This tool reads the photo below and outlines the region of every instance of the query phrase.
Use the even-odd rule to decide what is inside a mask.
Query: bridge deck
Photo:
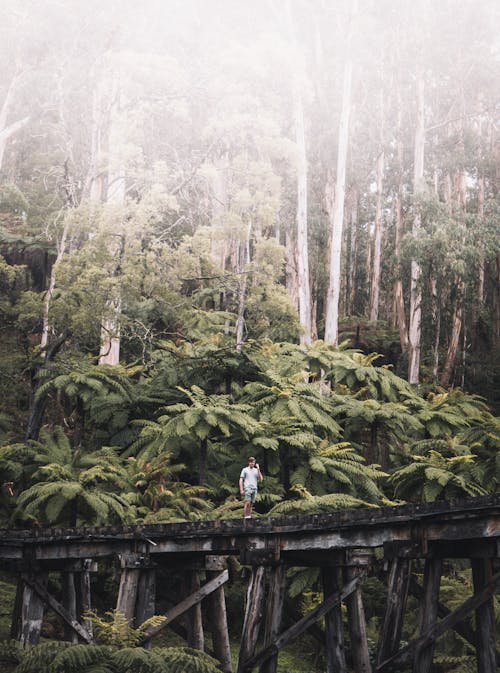
[[[500,535],[500,495],[453,503],[449,502],[339,511],[328,514],[307,516],[265,517],[248,520],[239,519],[128,526],[113,526],[72,529],[0,530],[0,563],[21,560],[29,549],[32,560],[45,561],[61,559],[95,558],[144,550],[153,556],[158,554],[201,556],[206,555],[233,555],[245,551],[257,554],[274,553],[285,557],[289,555],[359,548],[369,549],[383,546],[404,547],[408,556],[413,545],[418,551],[418,556],[423,556],[428,545],[446,545],[446,556],[470,556],[476,543],[488,548],[495,556]]]

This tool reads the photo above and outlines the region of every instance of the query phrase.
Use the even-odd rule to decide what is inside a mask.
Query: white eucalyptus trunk
[[[120,113],[120,84],[115,80],[113,88],[113,101],[110,116],[110,123],[108,143],[108,154],[109,158],[106,203],[119,207],[124,206],[126,190],[125,179],[125,169],[121,153],[124,137],[123,120]],[[99,364],[118,365],[120,361],[121,321],[122,300],[120,290],[115,287],[107,301],[101,327]],[[119,243],[112,252],[113,256],[117,258],[117,263],[123,252],[125,233],[124,229]]]
[[[50,323],[49,318],[50,306],[56,285],[57,271],[59,265],[65,253],[69,226],[68,224],[68,220],[66,219],[60,241],[57,244],[57,255],[51,270],[49,286],[44,296],[43,303],[43,317],[41,341],[40,344],[41,348],[46,348],[49,340],[50,330]]]
[[[377,162],[377,188],[376,209],[373,239],[373,257],[371,273],[371,280],[370,303],[369,318],[372,322],[378,320],[379,314],[380,284],[381,257],[382,227],[382,199],[385,156],[383,150],[379,156]]]
[[[296,81],[294,93],[295,113],[295,126],[297,153],[297,247],[299,318],[301,329],[300,344],[310,344],[312,340],[311,319],[311,296],[309,272],[308,243],[307,180],[307,163],[304,122],[303,105],[301,93]]]
[[[411,260],[410,300],[409,331],[408,337],[409,345],[408,381],[412,384],[419,385],[421,337],[421,289],[420,285],[421,271],[420,264],[415,260]],[[414,144],[414,175],[413,180],[414,196],[417,200],[424,190],[424,158],[425,136],[424,85],[423,74],[420,70],[417,81],[417,114]],[[413,224],[413,234],[416,235],[421,225],[421,215],[420,208],[416,206]]]
[[[338,137],[337,171],[335,189],[335,200],[333,212],[329,211],[331,226],[331,246],[329,284],[326,301],[325,334],[325,341],[332,344],[336,345],[338,340],[339,303],[340,291],[341,253],[345,194],[346,170],[351,102],[352,70],[352,60],[348,58],[344,66],[342,106]]]
[[[240,259],[241,260],[239,269],[240,273],[239,288],[239,294],[238,311],[236,325],[236,350],[240,351],[244,341],[244,333],[245,321],[244,317],[246,305],[246,296],[248,281],[248,266],[250,262],[250,239],[252,227],[252,223],[250,222],[247,228],[247,236],[244,245],[244,250],[241,252]]]
[[[16,73],[11,80],[5,96],[4,101],[0,110],[0,171],[2,168],[4,154],[8,140],[12,137],[28,123],[30,118],[27,116],[14,122],[7,124],[8,113],[11,106],[14,90],[16,85],[20,78],[20,74]]]
[[[358,189],[352,188],[350,198],[350,227],[349,258],[348,285],[346,295],[346,311],[347,315],[352,315],[355,297],[355,293],[357,252],[358,213]]]

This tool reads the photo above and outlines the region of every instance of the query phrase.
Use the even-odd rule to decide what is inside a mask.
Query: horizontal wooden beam
[[[23,581],[31,587],[47,605],[51,607],[64,621],[67,624],[87,643],[92,643],[93,639],[91,635],[79,622],[75,620],[67,610],[38,582],[25,573],[22,576]]]
[[[395,670],[401,670],[401,666],[408,664],[411,660],[412,654],[416,647],[424,647],[432,643],[443,633],[447,630],[454,627],[457,622],[461,621],[471,612],[490,599],[500,578],[500,572],[493,576],[492,580],[479,592],[467,600],[460,606],[441,620],[433,625],[419,638],[410,641],[407,645],[394,655],[378,665],[375,670],[376,673],[388,672]]]
[[[365,576],[364,572],[348,583],[338,592],[332,594],[325,599],[322,603],[292,626],[277,637],[274,641],[264,648],[258,653],[244,662],[245,669],[250,669],[259,665],[277,653],[290,642],[300,635],[313,624],[320,619],[335,606],[355,591],[362,582]]]
[[[146,642],[150,640],[155,636],[172,621],[184,613],[221,586],[228,581],[229,577],[228,569],[219,574],[185,599],[165,613],[163,622],[156,626],[148,628],[144,633],[143,640]]]

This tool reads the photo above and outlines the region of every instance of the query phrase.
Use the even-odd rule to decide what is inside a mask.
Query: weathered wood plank
[[[476,652],[478,673],[495,673],[497,669],[496,662],[496,648],[495,635],[496,631],[495,616],[492,593],[482,604],[478,605],[475,611],[476,623]],[[492,561],[488,559],[473,559],[471,563],[474,589],[475,593],[479,593],[482,589],[490,583],[493,575]]]
[[[269,586],[266,613],[266,617],[264,637],[264,648],[272,643],[279,634],[281,627],[282,617],[286,586],[286,568],[283,562],[269,568]],[[277,673],[278,655],[276,654],[263,662],[260,668],[260,673]]]
[[[321,618],[333,607],[338,604],[356,590],[364,578],[364,573],[344,586],[341,591],[331,595],[318,606],[286,631],[276,638],[274,642],[267,647],[262,649],[259,653],[249,658],[246,662],[246,669],[250,670],[278,652],[285,646],[308,629],[310,625],[314,623]]]
[[[47,590],[40,582],[27,575],[23,575],[23,580],[32,590],[30,598],[32,604],[39,612],[37,601],[33,598],[36,596],[42,604],[45,603],[55,611],[84,641],[88,643],[92,642],[92,637],[77,620],[73,619],[71,615]],[[24,644],[36,644],[32,641],[29,641],[22,638],[21,641]],[[40,629],[43,616],[43,610],[41,610],[41,616],[37,618],[39,622]],[[36,628],[39,628],[37,623]]]
[[[204,637],[202,617],[201,602],[196,602],[187,612],[188,636],[187,642],[189,647],[203,651],[204,649]],[[198,571],[188,571],[186,584],[188,588],[188,595],[199,592],[200,588],[200,579]]]
[[[371,666],[366,629],[366,622],[362,598],[361,585],[360,583],[346,599],[348,618],[348,624],[351,644],[350,651],[354,670],[358,673],[371,673]],[[362,571],[357,567],[347,567],[345,572],[347,581],[355,579]]]
[[[141,569],[138,569],[125,567],[121,569],[120,582],[116,607],[116,611],[120,613],[130,622],[134,620],[138,586]]]
[[[200,590],[189,596],[176,606],[172,608],[165,614],[163,623],[157,626],[147,629],[144,635],[144,641],[149,640],[155,636],[172,621],[184,613],[190,608],[228,581],[229,576],[227,570],[225,570],[200,588]]]
[[[452,627],[459,635],[471,644],[476,649],[476,636],[474,631],[466,621],[457,621]],[[409,590],[412,595],[420,601],[423,596],[423,590],[413,574],[410,579]],[[448,608],[438,601],[438,616],[442,619],[450,614],[452,613]],[[496,651],[496,657],[497,667],[500,668],[500,652]]]
[[[399,649],[410,580],[411,560],[404,558],[396,558],[391,561],[388,580],[388,590],[385,614],[380,636],[377,657],[377,663],[384,661],[396,653]]]
[[[246,673],[251,670],[247,664],[248,659],[254,654],[257,643],[259,632],[263,614],[263,609],[265,594],[265,578],[266,568],[262,565],[257,566],[252,566],[250,580],[247,588],[245,608],[245,614],[240,644],[240,648],[237,666],[237,673]]]
[[[432,630],[436,624],[438,616],[438,603],[440,583],[442,571],[442,559],[426,559],[424,569],[424,577],[423,581],[424,593],[423,600],[421,604],[419,620],[419,633],[420,637],[415,649],[413,668],[414,673],[430,673],[431,669],[434,649],[434,639],[429,640],[422,638],[422,635]]]
[[[62,572],[62,583],[63,589],[62,598],[63,606],[73,622],[77,622],[77,593],[75,583],[75,574],[72,572]],[[74,644],[78,643],[78,635],[73,626],[64,621],[64,627],[65,639],[68,640]]]
[[[128,527],[103,527],[92,529],[55,529],[43,531],[0,531],[0,561],[7,565],[14,556],[20,559],[24,548],[32,547],[35,560],[60,562],[66,559],[97,558],[114,554],[133,554],[139,542],[152,556],[157,554],[190,555],[193,559],[212,554],[238,554],[245,548],[255,554],[264,553],[272,547],[273,538],[280,535],[280,549],[282,554],[310,553],[314,550],[326,552],[356,547],[376,547],[395,542],[415,542],[415,533],[421,533],[421,540],[446,542],[463,541],[465,550],[467,541],[494,539],[500,537],[500,499],[498,494],[461,503],[442,503],[363,510],[350,510],[312,517],[288,517],[255,519],[245,525],[240,521],[191,522]]]
[[[146,568],[141,570],[139,579],[135,618],[135,623],[138,627],[155,614],[156,594],[156,568]]]
[[[84,559],[82,562],[82,569],[80,573],[78,573],[77,594],[79,608],[79,612],[82,616],[82,625],[89,634],[92,639],[93,637],[93,624],[91,620],[84,617],[85,613],[92,609],[91,590],[91,585],[90,574],[97,571],[97,566],[92,559]]]
[[[337,602],[325,615],[325,638],[326,660],[326,673],[347,673],[347,667],[345,654],[343,625],[341,605]],[[331,595],[338,594],[341,584],[341,568],[334,567],[322,567],[322,573],[323,593],[325,601]]]
[[[496,573],[485,587],[440,621],[432,625],[418,638],[411,641],[403,648],[391,658],[376,666],[376,673],[389,673],[392,671],[400,671],[402,666],[406,665],[411,661],[412,655],[416,648],[434,643],[437,638],[448,629],[453,628],[455,624],[462,620],[480,605],[489,600],[495,590],[496,585],[500,579],[500,573]]]
[[[209,616],[212,632],[212,643],[215,657],[220,663],[221,670],[225,673],[232,673],[232,667],[230,643],[229,637],[224,586],[221,586],[212,592],[208,598],[209,604]],[[224,558],[215,560],[213,556],[209,566],[215,570],[207,570],[207,579],[210,580],[218,576],[220,570],[224,569],[227,565]]]
[[[35,581],[33,577],[26,575],[22,575],[23,585],[23,589],[19,639],[22,645],[34,645],[38,643],[41,631],[44,613],[44,602],[41,589],[45,590],[43,586],[47,581],[48,577],[45,572],[40,579],[40,591],[35,591]]]

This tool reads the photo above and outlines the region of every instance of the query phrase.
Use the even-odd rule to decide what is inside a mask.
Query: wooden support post
[[[142,570],[139,578],[138,593],[136,606],[135,621],[136,626],[139,626],[155,614],[156,596],[156,568],[146,568]]]
[[[134,619],[138,586],[140,573],[140,569],[123,567],[121,571],[120,583],[116,608],[117,612],[121,613],[132,624]]]
[[[331,595],[309,613],[288,629],[277,637],[275,641],[245,661],[245,671],[249,671],[254,667],[262,663],[300,635],[335,606],[352,594],[361,583],[362,576],[356,578],[344,586],[341,591]]]
[[[201,604],[201,600],[192,606],[187,612],[186,617],[187,617],[188,637],[187,643],[190,648],[204,651],[204,637]],[[188,571],[188,573],[186,585],[188,589],[188,595],[199,592],[201,584],[198,570]]]
[[[224,587],[220,586],[211,593],[208,599],[209,609],[209,617],[212,633],[212,643],[215,657],[220,663],[220,667],[223,673],[232,673],[232,668],[230,644],[228,629]],[[226,560],[223,557],[211,556],[206,559],[207,574],[207,579],[211,580],[219,574],[221,570],[225,570],[227,566]]]
[[[73,621],[76,621],[78,617],[77,612],[77,595],[75,583],[75,572],[62,572],[62,604]],[[78,636],[74,629],[66,622],[64,622],[64,629],[65,639],[75,644],[78,643]]]
[[[255,650],[257,643],[263,612],[263,607],[265,592],[265,568],[262,564],[258,566],[252,566],[251,575],[246,594],[245,614],[242,632],[238,662],[237,667],[237,673],[248,673],[252,669],[247,667],[246,661],[255,654]]]
[[[475,614],[476,618],[476,647],[477,667],[478,673],[495,673],[497,670],[496,663],[495,618],[493,600],[493,589],[488,600],[476,608]],[[492,561],[489,559],[473,559],[471,563],[474,589],[475,594],[479,593],[487,584],[492,582],[493,572]]]
[[[76,584],[79,609],[79,612],[81,616],[92,609],[91,592],[90,574],[92,570],[97,571],[97,565],[90,559],[83,559],[82,570],[79,574],[77,585]],[[82,618],[82,625],[93,639],[93,623],[88,619]]]
[[[419,627],[419,638],[436,624],[438,616],[438,600],[439,596],[440,580],[442,572],[442,559],[426,559],[425,563],[423,585],[424,595],[420,610]],[[413,668],[414,673],[430,673],[431,669],[434,649],[434,641],[418,644],[415,649]]]
[[[16,593],[13,610],[10,633],[10,638],[14,640],[21,640],[21,619],[24,588],[24,583],[20,575],[17,579]]]
[[[280,563],[270,568],[270,572],[266,616],[264,643],[264,647],[270,645],[276,638],[280,632],[286,585],[286,569],[284,563]],[[261,664],[260,673],[277,673],[278,655],[277,653]]]
[[[368,645],[365,616],[362,598],[361,584],[356,589],[346,600],[351,648],[352,667],[358,673],[371,673],[371,666]],[[345,571],[347,581],[353,580],[360,574],[361,570],[360,566],[348,566]]]
[[[64,620],[64,623],[70,626],[85,643],[92,643],[92,637],[78,621],[72,617],[72,616],[63,605],[56,600],[47,590],[45,586],[46,578],[44,584],[29,575],[23,575],[23,578],[27,586],[29,586],[41,601],[50,608]]]
[[[44,601],[31,585],[24,581],[23,595],[22,599],[21,618],[20,641],[22,645],[33,645],[37,644],[40,636],[42,626],[44,611]],[[38,582],[45,587],[48,580],[48,573],[38,574]]]
[[[392,656],[398,651],[400,643],[404,616],[410,581],[411,563],[410,559],[395,557],[391,562],[388,580],[388,589],[387,600],[384,619],[380,636],[377,657],[377,664],[379,664]]]
[[[441,634],[465,619],[469,614],[491,598],[493,592],[495,591],[496,585],[500,580],[500,572],[492,577],[490,582],[481,590],[468,599],[456,609],[438,622],[430,625],[428,629],[417,638],[411,641],[397,653],[387,660],[376,666],[376,673],[396,673],[407,666],[412,661],[412,654],[418,649],[424,650],[429,644],[433,644]]]
[[[344,637],[341,604],[337,603],[325,616],[325,625],[326,673],[347,673],[347,668],[344,645]],[[340,580],[341,569],[337,567],[323,567],[322,572],[323,592],[325,601],[331,595],[339,592],[341,583]]]

